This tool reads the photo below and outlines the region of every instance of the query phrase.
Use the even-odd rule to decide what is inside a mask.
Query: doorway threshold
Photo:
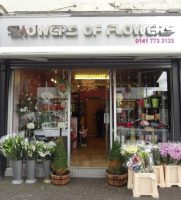
[[[105,178],[106,174],[105,176],[106,172],[106,167],[82,167],[72,166],[69,168],[71,173],[71,177],[75,177],[90,178]]]

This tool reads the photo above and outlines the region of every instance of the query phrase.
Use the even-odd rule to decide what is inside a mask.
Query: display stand
[[[143,195],[149,195],[155,198],[159,198],[159,196],[157,186],[156,174],[154,173],[135,173],[134,176],[134,180],[133,193],[133,197],[139,197]]]

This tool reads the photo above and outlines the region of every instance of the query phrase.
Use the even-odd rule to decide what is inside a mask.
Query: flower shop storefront
[[[142,17],[92,17],[92,25],[87,25],[89,17],[58,17],[61,22],[60,26],[51,24],[57,24],[57,17],[49,18],[44,16],[24,17],[8,17],[2,17],[0,34],[2,39],[1,44],[1,71],[0,84],[1,104],[1,114],[0,119],[1,135],[19,133],[25,136],[29,141],[35,139],[44,140],[60,136],[64,137],[68,159],[68,164],[72,169],[72,176],[86,176],[87,171],[83,172],[73,171],[80,167],[84,167],[90,170],[96,167],[103,171],[91,172],[94,177],[103,177],[107,161],[107,155],[112,146],[113,140],[118,140],[121,144],[134,143],[139,140],[156,143],[170,140],[181,141],[180,112],[180,75],[181,71],[180,62],[176,57],[180,55],[177,45],[181,39],[177,36],[181,33],[175,21],[174,25],[172,20],[179,21],[180,17],[167,17],[167,26],[163,25],[165,21],[165,17],[158,17],[158,23],[152,27],[153,21],[152,17],[147,17],[148,22]],[[97,120],[96,113],[101,103],[103,113],[103,125],[97,126]],[[92,145],[90,152],[97,146],[102,149],[92,154],[86,154],[86,150]],[[80,130],[88,129],[86,139],[81,138]],[[139,23],[141,18],[143,24],[148,23],[145,33],[143,28]],[[6,168],[6,161],[1,158],[1,166],[2,170]],[[157,30],[159,25],[165,26]],[[119,20],[124,18],[124,23]],[[169,56],[176,59],[171,60]],[[102,131],[102,135],[97,135]],[[86,156],[89,160],[84,160]],[[95,22],[99,19],[99,23]]]

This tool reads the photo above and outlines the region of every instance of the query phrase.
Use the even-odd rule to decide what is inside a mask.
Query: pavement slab
[[[132,190],[128,189],[125,187],[114,187],[107,185],[106,181],[105,179],[89,178],[71,178],[71,182],[69,184],[62,186],[57,186],[50,184],[46,184],[42,183],[42,179],[38,179],[38,182],[34,184],[28,184],[24,183],[20,185],[11,185],[11,178],[6,177],[0,181],[0,200],[122,200],[129,200],[136,199],[145,200],[154,199],[150,196],[143,196],[139,198],[134,198],[132,195]],[[170,187],[172,188],[159,188],[159,196],[160,194],[159,200],[181,200],[181,188],[174,186]]]

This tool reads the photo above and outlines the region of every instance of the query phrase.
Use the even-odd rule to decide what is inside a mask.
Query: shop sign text
[[[105,27],[99,24],[95,24],[97,25],[84,25],[79,31],[79,29],[78,25],[33,25],[29,26],[25,25],[18,25],[8,26],[7,31],[8,29],[8,35],[14,38],[25,37],[50,37],[48,36],[57,37],[76,37],[80,34],[82,34],[86,37],[96,37],[99,35],[103,34],[107,36],[108,37],[112,37],[110,36],[114,35],[118,37],[127,37],[131,36],[138,37],[142,36],[151,37],[157,36],[164,37],[169,37],[175,33],[174,28],[175,27],[171,25],[167,25],[145,24],[126,24],[122,26],[118,24],[109,24]],[[139,43],[139,41],[136,42]]]

